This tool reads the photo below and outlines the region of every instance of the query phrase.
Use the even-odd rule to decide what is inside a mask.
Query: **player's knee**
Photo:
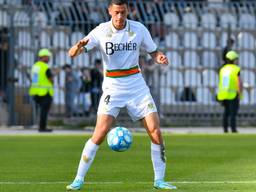
[[[107,127],[101,126],[103,127],[98,128],[100,127],[96,127],[92,137],[92,140],[95,144],[100,145],[104,140],[107,134],[109,129],[107,128],[109,127]]]

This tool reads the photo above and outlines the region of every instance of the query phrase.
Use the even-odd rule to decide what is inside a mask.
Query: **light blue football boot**
[[[165,180],[160,179],[159,180],[155,180],[154,183],[154,188],[157,189],[161,189],[170,190],[177,189],[177,187],[173,185],[170,184],[170,183],[163,181]]]
[[[84,181],[77,179],[75,179],[71,184],[66,186],[66,190],[70,191],[74,190],[72,191],[76,190],[80,190],[82,187],[84,183]]]

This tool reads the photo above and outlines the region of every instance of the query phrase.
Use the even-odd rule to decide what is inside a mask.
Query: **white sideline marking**
[[[173,181],[170,183],[177,184],[256,184],[256,181]],[[67,184],[71,183],[67,181],[51,181],[39,182],[21,181],[14,182],[10,181],[5,181],[1,182],[0,180],[0,185],[28,185],[37,184],[41,185],[56,184]],[[117,184],[121,184],[128,183],[130,182],[121,182],[123,181],[117,182],[106,181],[104,182],[85,182],[85,184],[89,184],[96,185],[100,184],[102,185]],[[144,184],[151,184],[154,182],[132,182],[130,183]]]

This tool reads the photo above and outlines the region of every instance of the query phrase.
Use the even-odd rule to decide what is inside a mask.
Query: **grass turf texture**
[[[167,152],[167,161],[166,180],[171,181],[177,186],[179,192],[231,192],[235,191],[244,192],[256,192],[256,153],[254,152],[256,147],[256,135],[174,135],[164,134]],[[36,136],[0,136],[0,192],[58,192],[65,191],[65,186],[73,180],[84,143],[88,136],[73,136],[40,135]],[[107,146],[106,142],[102,144],[97,154],[94,162],[87,176],[85,185],[82,191],[135,192],[139,192],[154,191],[152,187],[153,175],[152,166],[150,158],[150,144],[149,139],[145,134],[133,134],[134,140],[131,149],[125,152],[120,153],[111,151]]]

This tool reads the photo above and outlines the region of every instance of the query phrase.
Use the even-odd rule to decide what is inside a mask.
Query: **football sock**
[[[93,161],[97,151],[99,147],[99,145],[94,144],[91,140],[90,138],[86,143],[83,150],[79,164],[76,177],[75,179],[84,180],[84,178]]]
[[[163,145],[159,145],[152,143],[151,144],[151,157],[153,165],[154,173],[154,180],[164,179],[166,166],[165,159],[165,154],[164,147]]]

